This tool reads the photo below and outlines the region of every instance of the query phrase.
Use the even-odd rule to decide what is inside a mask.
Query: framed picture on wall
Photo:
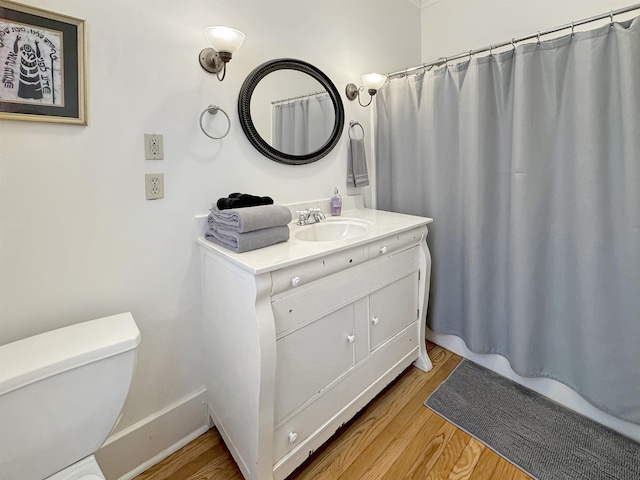
[[[86,52],[85,21],[75,18],[5,0],[0,0],[0,119],[69,123],[87,125],[86,102]]]

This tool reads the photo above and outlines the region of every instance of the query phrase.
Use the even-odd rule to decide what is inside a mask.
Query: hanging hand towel
[[[292,218],[291,212],[287,207],[280,205],[262,205],[260,206],[221,210],[213,206],[208,217],[208,221],[210,228],[214,226],[240,233],[248,232],[273,227],[284,226],[291,222]]]
[[[289,228],[287,225],[262,229],[244,233],[239,233],[235,231],[227,230],[220,228],[210,228],[205,234],[205,238],[212,242],[234,251],[240,253],[265,247],[287,241],[290,235]]]
[[[351,138],[349,142],[348,169],[348,174],[347,183],[356,187],[360,187],[369,185],[369,180],[365,152],[364,139],[355,139]]]

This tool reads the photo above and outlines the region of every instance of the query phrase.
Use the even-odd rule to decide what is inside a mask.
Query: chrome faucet
[[[319,208],[309,208],[301,211],[297,211],[298,215],[298,220],[296,223],[299,225],[307,225],[317,223],[327,218]]]

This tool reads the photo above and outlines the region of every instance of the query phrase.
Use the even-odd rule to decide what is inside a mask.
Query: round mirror
[[[310,163],[318,160],[327,154],[335,147],[342,133],[344,122],[344,109],[338,92],[331,80],[321,71],[309,63],[293,59],[277,59],[265,63],[254,69],[244,82],[241,88],[238,103],[239,117],[243,130],[254,147],[264,155],[277,162],[294,165]]]

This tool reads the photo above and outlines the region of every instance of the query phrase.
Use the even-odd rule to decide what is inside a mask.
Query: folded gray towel
[[[350,139],[348,159],[348,176],[347,180],[349,185],[356,187],[360,187],[369,185],[369,180],[365,152],[364,139]]]
[[[245,233],[241,233],[221,228],[210,228],[205,234],[205,238],[226,248],[234,251],[240,253],[265,247],[289,240],[289,227],[285,225],[257,230]]]
[[[290,210],[287,207],[279,205],[263,205],[251,207],[236,208],[220,210],[214,205],[210,211],[208,222],[210,227],[218,227],[239,233],[244,233],[262,229],[280,226],[284,226],[291,222],[292,218]]]

